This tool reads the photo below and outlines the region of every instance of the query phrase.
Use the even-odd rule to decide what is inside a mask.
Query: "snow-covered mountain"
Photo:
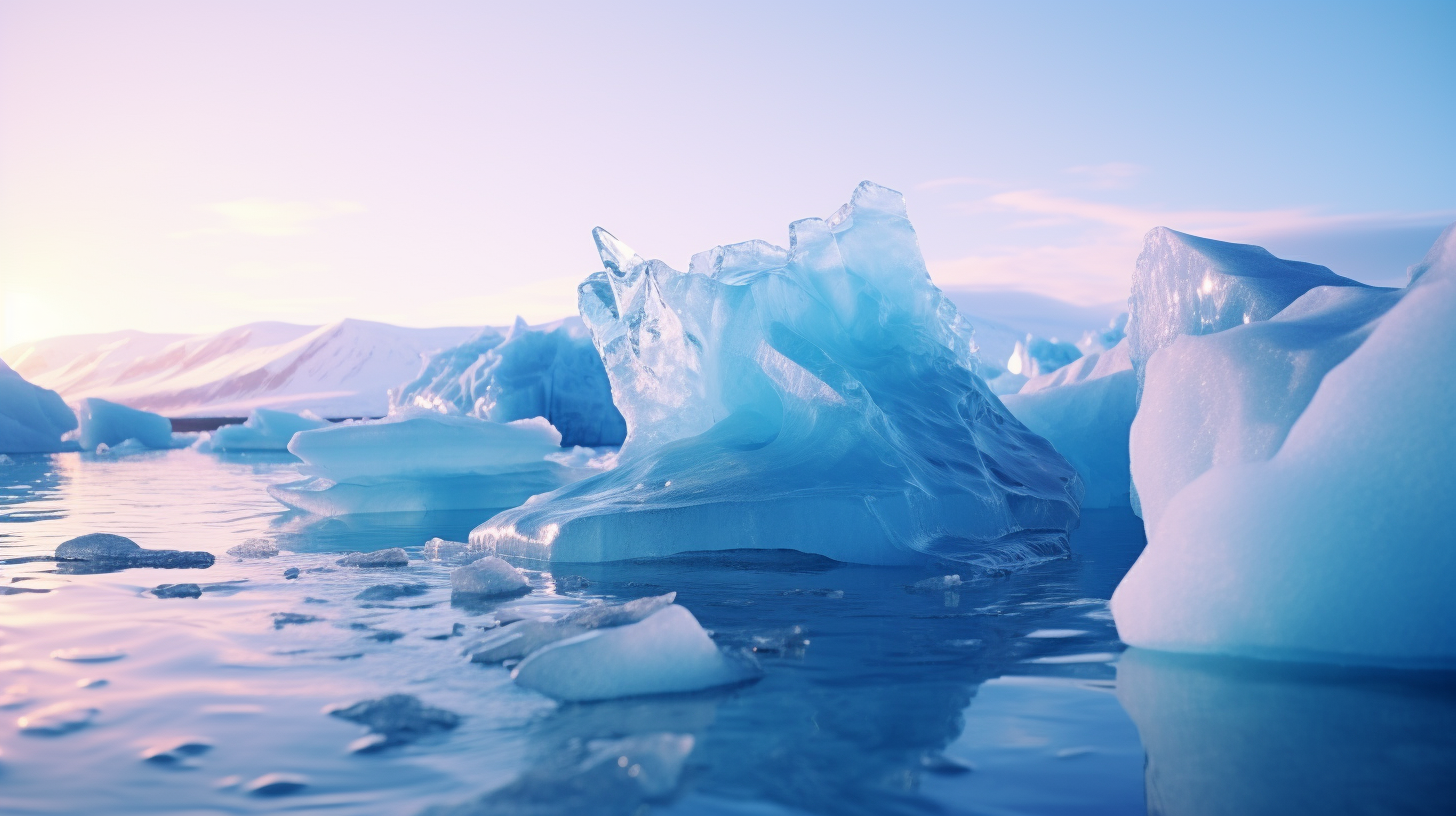
[[[68,401],[94,396],[170,416],[244,416],[258,407],[292,411],[310,410],[324,417],[382,416],[388,408],[388,390],[417,377],[428,354],[458,344],[480,332],[483,327],[407,328],[348,318],[322,327],[262,321],[207,335],[155,334],[133,331],[59,337],[13,346],[0,354],[18,373],[37,385],[57,391]]]

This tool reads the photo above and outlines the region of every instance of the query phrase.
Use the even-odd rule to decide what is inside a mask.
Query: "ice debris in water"
[[[792,223],[788,251],[759,241],[716,248],[695,257],[687,275],[641,257],[602,229],[594,233],[605,270],[591,275],[579,289],[581,311],[600,350],[629,431],[616,467],[497,515],[473,531],[471,540],[480,550],[547,560],[590,562],[734,548],[790,548],[851,562],[886,564],[923,563],[929,556],[1004,567],[1064,554],[1083,488],[1075,472],[1046,442],[1016,421],[977,375],[968,325],[930,280],[900,194],[865,182],[830,220],[808,219]]]
[[[499,557],[488,556],[452,570],[451,583],[452,592],[456,593],[485,596],[515,595],[529,590],[529,581],[522,572]]]
[[[189,598],[200,598],[202,594],[202,588],[196,583],[182,583],[180,584],[161,584],[149,591],[156,597],[160,599]]]
[[[522,658],[545,645],[580,635],[593,630],[638,622],[673,603],[677,593],[670,592],[663,595],[641,598],[617,605],[597,604],[575,610],[555,620],[529,619],[512,622],[490,632],[464,648],[474,663],[497,663],[507,660]]]
[[[215,560],[211,553],[194,551],[158,550],[143,549],[131,539],[107,533],[92,533],[68,540],[58,546],[55,554],[56,560],[85,562],[102,570],[136,567],[165,568],[203,568],[212,566]]]
[[[296,434],[288,449],[306,463],[299,470],[309,477],[297,482],[268,486],[269,494],[286,505],[322,516],[372,512],[412,512],[513,507],[530,498],[600,471],[615,459],[587,448],[562,449],[560,433],[541,417],[502,423],[461,416],[447,416],[417,409],[375,421],[346,423]]]
[[[196,449],[217,452],[258,451],[285,451],[294,434],[303,431],[327,427],[332,423],[308,412],[299,414],[267,409],[254,409],[244,423],[219,427],[193,445]]]
[[[347,706],[339,705],[327,707],[324,713],[366,726],[372,734],[350,745],[352,753],[365,753],[393,746],[408,744],[426,736],[451,730],[457,727],[461,720],[460,715],[447,710],[423,704],[418,698],[407,694],[393,694],[381,698],[358,702]]]
[[[626,434],[625,422],[613,403],[608,377],[590,335],[574,317],[551,329],[531,329],[519,318],[506,336],[490,328],[460,346],[439,351],[428,360],[421,375],[392,395],[391,414],[412,407],[449,414],[462,414],[501,423],[542,416],[561,433],[561,444],[592,447],[620,445]]]
[[[341,566],[367,568],[391,568],[407,566],[409,561],[406,551],[402,548],[397,547],[368,552],[351,552],[335,562]]]
[[[436,537],[426,542],[423,548],[423,555],[427,560],[445,562],[450,562],[479,557],[479,553],[472,551],[468,543],[462,542],[449,541]]]
[[[0,361],[0,461],[10,463],[9,453],[46,453],[77,449],[75,442],[65,442],[61,438],[79,426],[75,415],[56,392],[30,383],[3,361]]]
[[[687,609],[671,604],[636,623],[592,631],[533,650],[511,673],[518,684],[563,701],[587,701],[646,695],[696,691],[739,683],[759,676],[759,668],[747,655],[727,654],[720,649]]]
[[[425,594],[429,588],[427,584],[419,583],[409,584],[385,584],[368,587],[354,596],[354,600],[369,601],[391,601],[403,597],[415,597]]]
[[[931,592],[952,589],[959,587],[963,584],[960,574],[952,574],[924,579],[911,586],[912,591],[921,592]]]
[[[85,727],[91,723],[100,712],[97,708],[74,702],[69,701],[53,704],[17,718],[17,725],[20,731],[26,734],[48,736],[57,736],[67,734]]]
[[[1456,347],[1456,231],[1456,224],[1446,230],[1400,291],[1340,285],[1311,288],[1276,316],[1207,336],[1181,338],[1148,360],[1141,407],[1132,427],[1132,469],[1147,521],[1148,545],[1117,589],[1110,603],[1120,637],[1129,645],[1174,651],[1224,653],[1260,658],[1443,667],[1456,666],[1456,628],[1433,623],[1456,620],[1456,548],[1451,547],[1450,466],[1456,455],[1456,367],[1413,364],[1413,360],[1450,360]]]
[[[1018,393],[1002,396],[1003,404],[1027,427],[1047,439],[1077,470],[1086,488],[1082,508],[1128,507],[1130,500],[1129,432],[1136,409],[1136,380],[1132,369],[1126,340],[1106,351],[1094,352],[1052,373],[1026,381]]]
[[[121,659],[126,656],[126,652],[117,648],[99,647],[95,648],[75,647],[53,650],[49,655],[54,659],[70,662],[82,662],[86,663],[105,662]]]
[[[227,554],[241,559],[264,558],[272,557],[280,554],[276,543],[268,539],[258,538],[249,538],[240,544],[228,549]]]
[[[192,443],[194,436],[172,434],[170,419],[157,414],[139,410],[98,398],[84,398],[77,403],[77,415],[80,425],[79,440],[82,450],[95,450],[102,444],[113,450],[131,439],[146,449],[166,449],[185,446]]]
[[[279,773],[269,773],[252,780],[242,786],[242,791],[250,795],[265,797],[281,796],[296,793],[306,788],[308,784],[308,778],[299,774]]]

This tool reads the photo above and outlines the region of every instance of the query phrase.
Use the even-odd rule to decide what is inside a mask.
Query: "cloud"
[[[225,226],[203,231],[209,233],[233,232],[251,235],[272,237],[301,235],[307,233],[317,221],[364,211],[363,205],[357,202],[338,200],[318,202],[282,201],[259,198],[248,198],[205,205],[204,209],[222,217]]]
[[[1099,189],[1115,189],[1130,186],[1132,180],[1147,170],[1142,166],[1124,162],[1109,162],[1095,165],[1083,165],[1067,168],[1066,172],[1082,178],[1088,186]]]

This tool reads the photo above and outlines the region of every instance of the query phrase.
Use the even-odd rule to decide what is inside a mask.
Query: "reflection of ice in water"
[[[1363,670],[1182,656],[1131,649],[1118,664],[1118,698],[1136,723],[1148,755],[1146,779],[1150,811],[1171,816],[1284,816],[1288,814],[1381,813],[1456,814],[1456,694],[1450,674]]]

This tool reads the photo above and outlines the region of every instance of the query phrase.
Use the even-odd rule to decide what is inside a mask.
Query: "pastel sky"
[[[1456,214],[1456,3],[825,3],[497,4],[482,2],[0,0],[0,290],[5,344],[52,335],[120,329],[205,332],[263,318],[315,324],[350,316],[420,326],[542,321],[575,312],[575,283],[598,266],[589,231],[601,224],[643,253],[683,269],[694,251],[755,237],[783,243],[790,220],[831,213],[863,178],[904,191],[934,277],[941,285],[1024,289],[1087,305],[1123,299],[1143,232],[1155,225],[1247,242],[1372,281],[1395,283]]]

